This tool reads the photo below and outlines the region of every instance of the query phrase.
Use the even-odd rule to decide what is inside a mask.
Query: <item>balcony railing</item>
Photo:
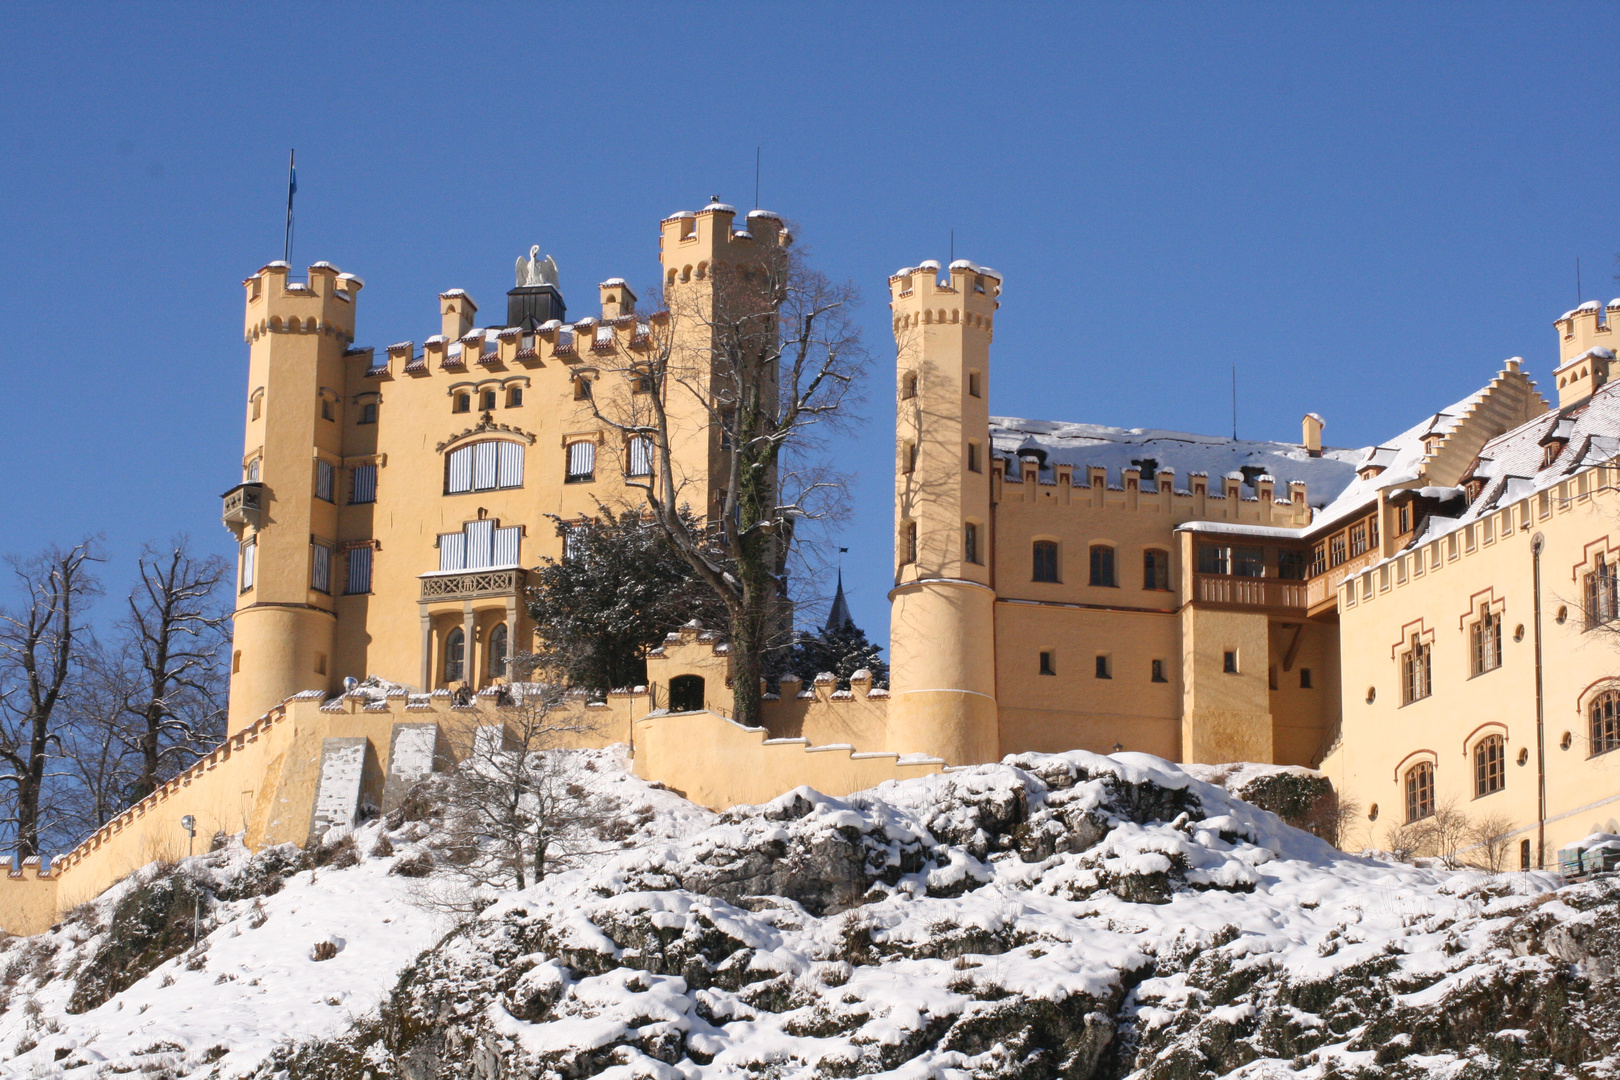
[[[1307,605],[1307,583],[1300,581],[1207,574],[1194,574],[1194,602],[1246,607],[1281,609],[1304,609]]]
[[[469,600],[493,596],[507,597],[521,594],[526,571],[517,568],[481,570],[452,574],[437,574],[421,577],[421,602],[444,600]]]
[[[1381,557],[1378,550],[1369,550],[1312,579],[1309,583],[1308,594],[1308,606],[1314,608],[1321,603],[1333,600],[1338,588],[1347,577],[1355,575]]]
[[[256,529],[261,525],[264,499],[263,494],[263,485],[255,482],[242,484],[223,494],[222,522],[240,536],[243,526],[251,526]]]

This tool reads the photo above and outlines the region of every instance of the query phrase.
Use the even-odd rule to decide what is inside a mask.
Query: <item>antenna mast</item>
[[[1578,255],[1576,259],[1577,285],[1577,307],[1583,302],[1583,292],[1581,282],[1580,260]]]
[[[1234,361],[1232,365],[1232,419],[1233,441],[1236,442],[1238,437],[1237,430],[1237,392],[1236,365]]]
[[[757,143],[756,148],[756,177],[754,209],[760,209],[760,170],[761,148]]]

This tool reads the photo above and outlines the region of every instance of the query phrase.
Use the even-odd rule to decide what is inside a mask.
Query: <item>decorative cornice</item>
[[[435,450],[440,453],[459,442],[478,435],[489,434],[514,435],[532,445],[536,442],[536,436],[512,425],[497,423],[493,420],[492,414],[485,412],[479,424],[463,431],[436,445]]]

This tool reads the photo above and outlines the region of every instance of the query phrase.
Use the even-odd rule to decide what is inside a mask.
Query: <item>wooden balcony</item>
[[[1347,577],[1357,574],[1379,558],[1379,553],[1375,550],[1369,550],[1310,580],[1308,584],[1308,595],[1307,606],[1314,611],[1318,608],[1335,602],[1337,589]]]
[[[1303,612],[1307,605],[1307,582],[1299,581],[1212,574],[1194,574],[1194,603],[1244,608],[1265,609]]]

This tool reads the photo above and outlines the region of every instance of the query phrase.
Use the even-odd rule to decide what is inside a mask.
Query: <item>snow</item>
[[[780,222],[783,220],[781,215],[771,211],[760,209],[756,209],[749,212],[746,216],[748,219],[761,218],[774,220]]]
[[[600,288],[623,287],[627,287],[627,283],[625,279],[619,277],[615,277],[606,280],[600,283]]]
[[[275,895],[220,905],[199,960],[180,955],[107,1003],[79,1016],[62,1011],[73,980],[62,976],[30,988],[43,1027],[17,1007],[0,1012],[0,1078],[48,1076],[65,1055],[125,1072],[155,1064],[163,1046],[172,1072],[198,1071],[211,1048],[224,1048],[212,1075],[226,1080],[260,1071],[277,1048],[335,1036],[374,1013],[418,954],[436,955],[472,1018],[532,1056],[618,1045],[619,1064],[595,1075],[697,1077],[800,1075],[814,1061],[860,1059],[864,1047],[911,1047],[925,1028],[987,1009],[1002,998],[1061,1003],[1085,994],[1103,1003],[1146,974],[1120,1008],[1145,1032],[1175,1024],[1190,1011],[1233,1027],[1254,1021],[1257,1006],[1245,1000],[1209,1004],[1180,957],[1219,952],[1231,963],[1322,981],[1382,958],[1408,974],[1432,973],[1409,1001],[1439,1003],[1489,957],[1505,954],[1492,935],[1558,883],[1552,874],[1513,875],[1514,894],[1481,900],[1485,876],[1348,855],[1231,796],[1227,789],[1277,766],[1181,767],[1146,753],[1033,755],[896,782],[839,800],[802,787],[766,805],[716,815],[635,778],[617,749],[574,753],[578,782],[616,794],[639,826],[623,846],[521,892],[505,892],[460,936],[423,899],[424,883],[388,874],[415,847],[418,823],[395,829],[393,855],[368,855],[349,868],[300,871]],[[767,894],[729,900],[681,884],[707,868],[725,878],[747,853],[791,851],[853,835],[867,837],[869,864],[916,850],[935,853],[843,912]],[[686,936],[721,935],[740,944],[749,986],[775,978],[807,1004],[762,1008],[742,991],[706,986],[628,955],[624,927],[649,926],[664,946]],[[1022,803],[1027,827],[1094,814],[1109,827],[1090,849],[1030,859],[986,847],[987,812]],[[894,1077],[995,1075],[993,1047],[906,1051]],[[676,1032],[708,1061],[669,1067],[626,1045],[653,1031]],[[1187,885],[1152,903],[1127,900],[1099,882],[1182,874]],[[1186,801],[1198,815],[1121,817],[1125,789]],[[515,992],[492,996],[478,988],[480,963],[521,969]],[[545,952],[487,952],[519,926],[544,927]],[[182,863],[183,870],[224,875],[248,858],[240,847]],[[73,923],[48,936],[64,946],[51,962],[59,968],[96,943],[72,944]],[[371,853],[387,826],[377,820],[352,831],[359,851]],[[519,1003],[538,996],[556,1003],[533,1021],[518,1019]],[[871,940],[876,959],[851,957],[854,929]],[[327,940],[339,948],[331,960],[312,960],[313,945]],[[1300,1029],[1321,1028],[1321,1018],[1295,1010]],[[566,958],[582,953],[611,959],[593,967]],[[1357,1058],[1341,1048],[1319,1052],[1344,1064]],[[18,1053],[17,1040],[31,1031],[39,1045]],[[126,885],[95,902],[109,911]]]

